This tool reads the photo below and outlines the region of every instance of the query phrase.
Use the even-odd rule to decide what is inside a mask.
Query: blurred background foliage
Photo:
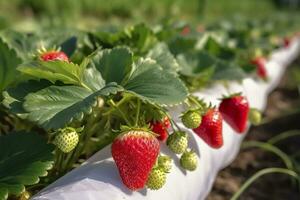
[[[299,0],[243,0],[242,2],[239,0],[158,0],[97,0],[42,0],[0,0],[0,29],[9,27],[14,29],[28,31],[42,27],[53,26],[61,26],[74,27],[84,29],[90,29],[99,25],[107,24],[122,25],[141,22],[156,23],[165,19],[170,19],[187,21],[191,23],[208,23],[222,19],[242,15],[248,18],[268,18],[292,16],[294,18],[299,17]]]

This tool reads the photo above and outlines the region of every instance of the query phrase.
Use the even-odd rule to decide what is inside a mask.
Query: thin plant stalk
[[[257,147],[273,153],[282,159],[282,160],[285,164],[288,169],[293,170],[293,163],[287,154],[285,153],[275,146],[271,144],[262,142],[254,141],[248,141],[250,142],[245,142],[242,144],[242,148],[248,148]]]
[[[243,184],[241,188],[232,196],[230,200],[237,200],[244,191],[256,180],[262,176],[266,174],[277,173],[286,174],[293,177],[299,181],[299,177],[297,173],[291,170],[282,168],[265,168],[267,169],[263,169],[257,172]]]

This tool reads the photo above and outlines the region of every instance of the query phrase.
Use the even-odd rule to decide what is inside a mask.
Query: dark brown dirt
[[[298,129],[300,133],[300,102],[298,87],[300,83],[295,80],[291,82],[291,73],[295,73],[295,69],[300,72],[300,60],[297,60],[289,69],[286,73],[278,88],[270,94],[268,101],[268,106],[265,112],[264,120],[267,122],[259,126],[251,128],[251,129],[245,141],[255,140],[256,141],[265,141],[284,131]],[[281,160],[273,154],[257,148],[253,148],[251,149],[242,149],[238,156],[232,164],[220,172],[216,179],[212,191],[206,200],[229,200],[235,192],[239,189],[244,182],[259,170],[270,167],[285,167]],[[291,178],[286,175],[274,174],[270,174],[264,176],[257,180],[244,192],[240,198],[242,200],[299,200],[300,196],[299,187],[293,182]],[[300,137],[293,137],[293,138],[283,141],[276,146],[282,150],[290,156],[300,150]]]

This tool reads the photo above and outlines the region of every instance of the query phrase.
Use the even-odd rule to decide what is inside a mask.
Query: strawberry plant
[[[133,53],[128,47],[116,47],[112,49],[97,50],[82,60],[80,64],[65,60],[55,59],[34,59],[24,62],[17,67],[18,72],[25,78],[17,85],[6,90],[3,94],[4,98],[3,105],[12,113],[24,120],[29,121],[44,129],[41,133],[48,141],[56,146],[54,153],[55,161],[51,174],[55,177],[63,174],[73,167],[78,160],[80,156],[87,156],[114,141],[117,136],[123,132],[123,126],[134,128],[144,128],[147,132],[151,126],[148,122],[157,120],[157,116],[168,115],[164,107],[179,104],[185,100],[188,94],[185,85],[175,74],[163,68],[159,63],[149,57],[133,57]],[[114,153],[117,166],[119,167],[122,180],[127,187],[134,190],[143,188],[160,150],[156,148],[156,153],[145,172],[134,172],[130,169],[123,168],[118,156]],[[134,179],[126,176],[130,173],[136,175],[140,173],[141,182],[137,183]],[[166,118],[163,122],[164,131],[170,127],[170,121]],[[153,136],[157,148],[159,144],[153,132]],[[138,155],[127,155],[131,157],[138,157]],[[113,145],[113,153],[117,147]],[[131,160],[133,166],[137,164]],[[125,148],[131,148],[130,144]],[[51,56],[55,56],[51,51]],[[131,178],[134,183],[130,183]]]
[[[261,120],[260,112],[251,108],[246,98],[238,94],[223,98],[219,108],[204,104],[205,99],[199,99],[191,93],[216,82],[225,82],[231,80],[240,81],[245,77],[252,76],[256,69],[258,76],[267,81],[267,73],[262,58],[267,57],[272,43],[269,39],[272,35],[268,28],[256,29],[254,24],[209,26],[206,31],[198,31],[188,24],[166,22],[154,28],[139,24],[121,29],[116,28],[92,30],[86,32],[67,28],[63,30],[50,30],[45,33],[38,32],[30,34],[6,30],[0,33],[0,90],[2,103],[0,107],[0,199],[6,199],[10,196],[29,196],[26,187],[30,186],[34,193],[77,166],[96,152],[109,145],[122,182],[129,190],[139,190],[145,188],[159,190],[167,181],[167,174],[172,172],[172,157],[160,154],[160,145],[166,145],[174,154],[178,154],[179,167],[192,172],[197,169],[199,155],[189,148],[189,135],[177,123],[176,118],[179,117],[185,128],[190,129],[213,149],[221,148],[224,144],[222,129],[223,119],[239,133],[245,132],[248,119],[256,126]],[[283,158],[290,170],[289,160],[277,148],[266,147]],[[179,104],[184,110],[177,116],[171,116],[169,111]]]
[[[0,142],[1,150],[0,157],[1,161],[0,166],[0,199],[6,199],[10,195],[18,196],[25,191],[25,186],[35,184],[39,182],[39,177],[47,176],[47,171],[53,167],[54,157],[52,153],[54,146],[46,143],[48,142],[42,137],[35,133],[27,132],[13,132],[4,136],[0,136]]]

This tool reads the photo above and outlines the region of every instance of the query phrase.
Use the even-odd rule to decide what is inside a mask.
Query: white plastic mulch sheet
[[[196,171],[190,172],[183,171],[178,165],[179,158],[168,150],[164,144],[161,148],[162,152],[174,158],[174,165],[171,171],[167,176],[167,183],[163,188],[157,191],[153,191],[145,189],[138,192],[131,192],[123,185],[116,167],[110,152],[110,146],[98,152],[93,156],[82,166],[70,172],[37,194],[33,199],[70,200],[117,200],[126,199],[137,200],[141,199],[154,200],[162,199],[167,200],[200,200],[205,198],[209,192],[211,188],[218,171],[225,167],[236,157],[245,134],[241,135],[236,133],[227,123],[223,122],[223,131],[224,143],[223,147],[217,150],[211,148],[190,130],[185,129],[178,118],[179,113],[185,108],[181,107],[171,108],[171,113],[180,126],[188,132],[190,136],[190,147],[196,151],[199,157],[198,167]],[[241,92],[247,96],[251,107],[262,110],[265,108],[267,95],[278,83],[285,69],[298,54],[300,45],[300,41],[294,41],[289,48],[279,50],[273,54],[266,67],[270,80],[266,82],[257,79],[253,77],[244,79],[241,84],[234,82],[230,83],[228,89],[220,84],[213,85],[212,87],[195,93],[196,96],[203,97],[207,102],[211,101],[215,105],[219,104],[219,98],[224,94],[236,92]]]

